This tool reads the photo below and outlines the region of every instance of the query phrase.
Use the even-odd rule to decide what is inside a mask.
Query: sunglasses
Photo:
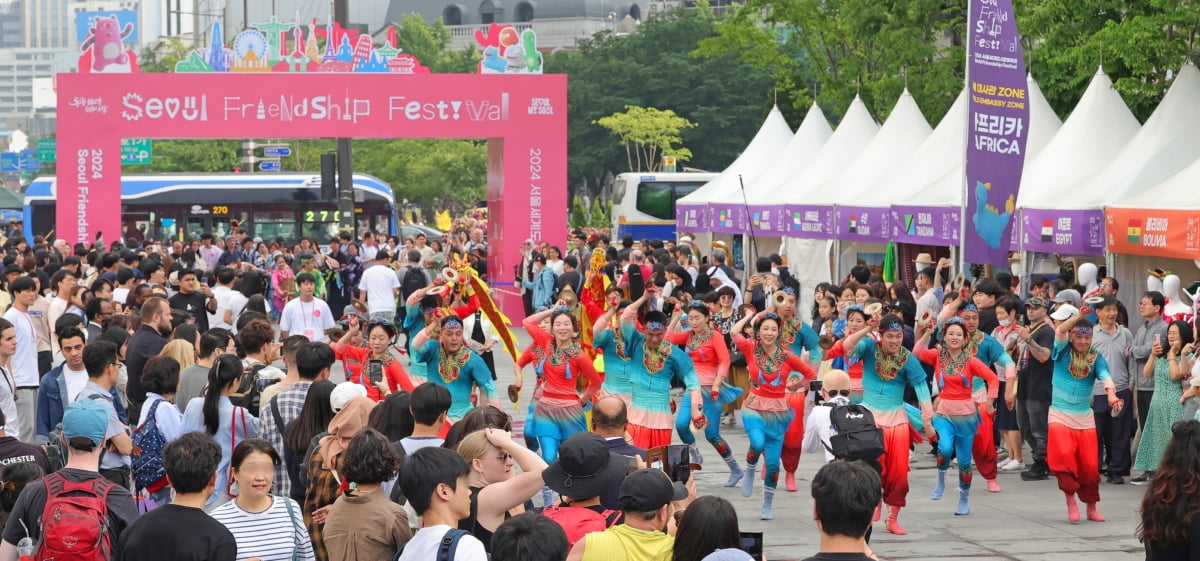
[[[836,396],[849,397],[852,392],[848,389],[834,390],[830,390],[826,389],[825,392],[831,397]]]

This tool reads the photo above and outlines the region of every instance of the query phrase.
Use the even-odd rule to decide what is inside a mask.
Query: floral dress
[[[1137,451],[1134,469],[1149,471],[1157,471],[1164,450],[1172,435],[1172,425],[1183,417],[1184,409],[1180,402],[1183,392],[1181,382],[1171,379],[1168,361],[1162,357],[1155,359],[1154,376],[1155,385],[1151,400],[1146,422]]]

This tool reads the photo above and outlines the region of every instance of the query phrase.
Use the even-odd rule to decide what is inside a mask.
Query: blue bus
[[[231,235],[240,227],[252,235],[268,240],[279,238],[291,242],[305,236],[321,244],[338,233],[337,201],[321,199],[320,174],[290,173],[233,173],[187,174],[162,173],[158,174],[126,174],[122,176],[122,225],[125,238],[185,241],[209,232],[218,237]],[[398,230],[393,191],[390,185],[370,175],[355,174],[353,188],[357,231],[368,229],[393,236]],[[36,178],[27,188],[24,205],[24,234],[31,242],[34,234],[43,234],[55,228],[55,178]]]

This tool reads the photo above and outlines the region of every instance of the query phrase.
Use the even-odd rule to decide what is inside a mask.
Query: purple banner
[[[968,26],[968,73],[970,89],[966,170],[967,191],[963,218],[970,226],[963,244],[965,260],[969,262],[1007,266],[1008,247],[1015,216],[1015,203],[1020,183],[1029,124],[1026,69],[1011,0],[970,0]]]
[[[694,206],[678,204],[676,208],[677,218],[677,231],[682,232],[689,232],[693,233],[709,231],[709,225],[707,212],[708,208],[707,205],[698,205]]]
[[[959,245],[961,222],[961,209],[949,207],[918,207],[898,205],[891,207],[890,230],[892,240],[905,243],[916,243],[943,246]]]
[[[772,205],[768,206],[750,206],[750,225],[754,227],[754,236],[782,236],[788,234],[788,222],[791,218],[786,209],[781,205]]]
[[[1052,210],[1022,209],[1021,245],[1023,250],[1039,252],[1081,255],[1103,255],[1105,248],[1104,212],[1100,210]]]
[[[835,212],[835,239],[850,241],[885,242],[890,238],[889,226],[891,217],[890,208],[878,208],[837,205]]]
[[[745,204],[710,204],[708,209],[709,223],[709,228],[711,232],[738,234],[747,233],[749,229],[746,212]]]
[[[784,220],[788,223],[788,236],[795,238],[830,240],[834,238],[833,223],[833,208],[828,206],[800,205],[787,206],[787,215]]]

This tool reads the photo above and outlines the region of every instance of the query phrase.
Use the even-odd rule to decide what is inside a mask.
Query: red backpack
[[[83,482],[75,482],[65,479],[60,473],[53,473],[43,478],[47,489],[47,497],[41,521],[42,537],[34,557],[35,561],[107,561],[112,558],[113,546],[108,530],[108,517],[107,496],[116,484],[102,477]]]
[[[575,543],[583,539],[586,534],[603,531],[612,526],[620,519],[621,511],[606,510],[601,513],[586,507],[570,506],[551,506],[543,509],[542,515],[558,523],[563,529],[566,535],[569,547],[573,547]]]

